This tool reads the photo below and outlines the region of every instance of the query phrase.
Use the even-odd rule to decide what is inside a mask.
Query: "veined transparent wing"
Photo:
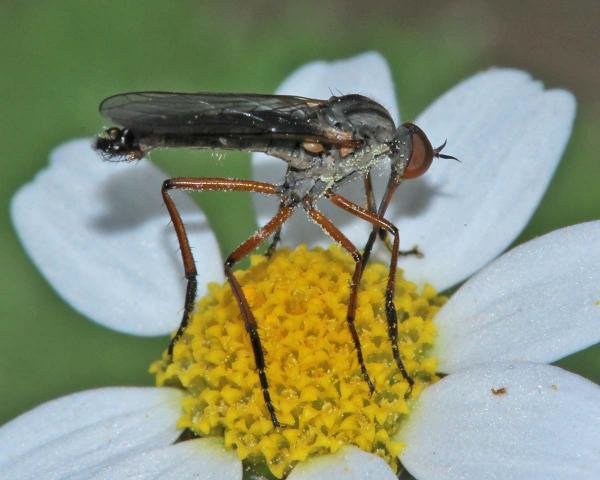
[[[331,146],[353,146],[352,133],[330,125],[320,117],[319,113],[329,105],[329,101],[293,96],[265,95],[258,94],[137,92],[116,95],[105,99],[100,106],[100,111],[104,116],[144,137],[184,137],[192,147],[215,147],[215,139],[224,139],[223,144],[230,148],[246,147],[255,143],[268,143],[316,142]]]

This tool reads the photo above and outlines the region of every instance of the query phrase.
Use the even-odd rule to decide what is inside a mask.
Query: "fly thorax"
[[[293,202],[304,197],[309,193],[314,191],[315,184],[321,182],[316,178],[311,175],[307,175],[306,171],[300,171],[292,169],[288,169],[286,175],[284,184],[279,187],[282,197],[288,199]],[[330,185],[326,182],[326,189]]]
[[[382,160],[387,155],[389,150],[387,145],[375,142],[373,143],[368,143],[361,148],[344,157],[339,157],[337,165],[336,178],[344,178],[353,173],[365,173]]]

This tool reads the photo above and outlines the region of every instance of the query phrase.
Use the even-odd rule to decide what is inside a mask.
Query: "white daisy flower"
[[[477,272],[441,308],[433,320],[437,333],[433,349],[438,371],[449,375],[423,390],[395,436],[402,465],[418,479],[600,478],[600,388],[586,379],[546,364],[598,342],[600,333],[600,221],[566,227],[526,243],[495,259],[524,228],[547,186],[567,142],[574,118],[575,101],[567,91],[547,90],[523,71],[495,69],[470,77],[434,102],[416,121],[436,146],[448,138],[448,151],[462,160],[462,164],[437,159],[425,177],[403,184],[387,217],[399,227],[403,246],[418,244],[426,257],[401,259],[405,277],[423,286],[426,282],[443,291]],[[140,335],[164,335],[177,328],[185,289],[174,235],[158,194],[166,175],[144,160],[133,165],[104,163],[90,149],[90,140],[76,140],[60,147],[51,154],[50,165],[14,196],[11,213],[22,243],[42,273],[66,301],[90,319],[115,330]],[[223,449],[228,439],[203,438],[177,442],[184,393],[175,388],[115,387],[84,391],[43,404],[0,427],[0,478],[40,478],[211,478],[242,479],[243,469],[237,453]],[[283,83],[278,92],[325,98],[333,91],[363,93],[384,104],[398,121],[392,81],[385,60],[374,52],[342,61],[312,63],[301,68]],[[353,446],[335,447],[332,453],[296,463],[288,479],[395,479],[397,474],[381,457]],[[222,281],[222,256],[204,216],[185,195],[176,199],[186,221],[199,265],[200,296],[208,292],[207,281]],[[328,243],[318,231],[310,230],[305,218],[292,220],[283,237],[286,242]],[[256,178],[278,181],[283,162],[255,155]],[[336,220],[350,239],[362,245],[371,227],[341,217]],[[267,218],[269,210],[260,204],[259,222]]]

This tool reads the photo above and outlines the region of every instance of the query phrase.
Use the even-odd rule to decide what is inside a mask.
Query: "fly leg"
[[[271,242],[265,254],[268,258],[272,257],[277,247],[277,246],[281,239],[281,227],[278,227],[274,234]]]
[[[420,250],[418,245],[413,245],[410,249],[406,250],[399,250],[398,253],[399,256],[406,257],[413,256],[417,258],[424,258],[424,253]],[[389,239],[387,231],[383,229],[379,229],[378,233],[380,240],[384,243],[388,250],[391,254],[393,247],[393,242]]]
[[[365,257],[364,265],[366,266],[377,234],[384,243],[390,252],[392,251],[392,245],[387,236],[387,232],[385,229],[373,227],[372,233],[373,239],[368,241],[363,252],[363,257]],[[377,209],[372,180],[371,172],[369,170],[364,178],[364,186],[367,209],[371,212],[376,213]]]
[[[281,234],[282,226],[279,226],[275,232],[272,239],[270,244],[265,254],[269,259],[274,254],[277,247],[281,239]],[[289,186],[288,177],[290,174],[290,170],[289,165],[286,172],[285,180],[279,189],[280,193],[284,194],[289,191]],[[279,207],[279,211],[283,208],[285,203],[282,196]]]
[[[351,254],[355,262],[355,268],[352,277],[348,311],[347,316],[347,324],[350,331],[357,354],[357,358],[359,363],[362,375],[369,388],[371,394],[375,391],[375,387],[370,377],[366,367],[360,341],[355,324],[355,317],[357,300],[358,286],[362,272],[362,265],[360,252],[340,230],[325,216],[313,206],[310,198],[306,197],[303,200],[303,207],[310,217],[336,242]]]
[[[398,344],[398,325],[397,314],[393,299],[394,295],[397,264],[399,247],[399,234],[397,229],[393,224],[381,217],[376,213],[371,212],[359,206],[338,194],[329,191],[325,195],[332,203],[359,218],[369,222],[375,227],[372,233],[373,241],[377,230],[383,228],[393,236],[392,250],[385,296],[385,301],[386,317],[388,329],[388,336],[390,340],[394,359],[398,368],[402,375],[408,383],[411,388],[414,382],[408,373],[401,359]],[[352,285],[353,292],[350,295],[356,296],[363,268],[366,264],[364,256],[358,269],[359,273],[357,282]],[[356,309],[356,301],[349,303],[349,308],[348,317],[354,317]]]
[[[266,406],[271,418],[272,422],[275,427],[280,427],[270,395],[268,380],[265,371],[266,366],[265,363],[264,354],[257,327],[257,323],[246,298],[240,285],[232,270],[233,265],[245,257],[255,249],[290,217],[296,205],[281,207],[276,215],[264,226],[240,245],[236,250],[229,255],[225,262],[224,270],[227,278],[231,286],[233,294],[238,302],[245,325],[247,331],[250,337],[261,387]]]
[[[193,256],[183,222],[169,191],[174,189],[193,191],[246,191],[276,195],[280,194],[278,186],[268,183],[244,180],[213,178],[187,178],[183,177],[165,180],[162,187],[162,196],[174,226],[180,247],[184,267],[185,275],[188,281],[183,315],[181,323],[176,333],[169,344],[168,353],[172,355],[174,346],[184,332],[194,305],[197,285],[196,277],[197,273]],[[274,426],[278,427],[279,425],[270,396],[268,382],[265,371],[264,354],[258,333],[256,321],[240,286],[232,271],[232,266],[256,248],[291,215],[294,206],[280,207],[276,216],[262,228],[243,243],[227,258],[224,269],[234,295],[238,302],[245,325],[250,337],[264,399]]]
[[[276,230],[274,234],[271,242],[265,254],[265,256],[269,257],[270,258],[274,253],[277,247],[277,246],[281,239],[281,234],[282,226],[279,226]],[[282,200],[279,207],[279,211],[283,208],[284,204]]]
[[[378,213],[379,217],[383,217],[391,199],[393,193],[400,182],[392,179],[388,183],[384,199],[387,198],[387,202],[384,207],[384,200],[382,200],[382,208],[377,209],[376,206],[371,176],[370,172],[367,172],[364,179],[364,184],[366,199],[366,204],[369,212]],[[387,230],[383,228],[374,228],[363,250],[364,264],[368,262],[377,234],[391,254],[393,249],[393,243],[389,239]],[[421,259],[424,255],[419,249],[417,245],[408,250],[398,250],[398,256],[415,256]]]
[[[173,200],[169,193],[170,190],[202,191],[248,191],[266,194],[278,194],[278,186],[267,183],[232,179],[210,178],[195,178],[182,177],[165,180],[162,186],[162,196],[172,221],[177,237],[181,253],[185,276],[187,283],[186,293],[183,316],[179,328],[170,342],[168,350],[169,355],[172,355],[174,346],[183,333],[189,321],[190,315],[193,309],[197,287],[197,271],[184,224]]]
[[[376,212],[377,208],[376,203],[372,181],[372,177],[370,171],[367,172],[364,178],[364,187],[366,199],[366,205],[368,210],[372,212]]]

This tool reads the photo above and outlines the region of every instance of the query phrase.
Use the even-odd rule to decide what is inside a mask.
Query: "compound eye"
[[[422,175],[428,170],[432,163],[434,155],[433,149],[430,142],[424,132],[418,127],[416,125],[410,124],[409,128],[411,129],[412,135],[411,134],[412,149],[409,161],[402,175],[403,178],[408,179],[418,177]]]

